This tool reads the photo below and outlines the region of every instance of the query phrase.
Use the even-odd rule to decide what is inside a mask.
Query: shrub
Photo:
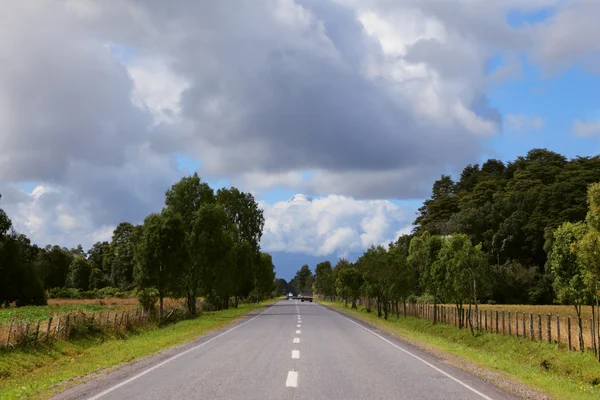
[[[49,297],[55,299],[79,299],[83,297],[79,289],[73,288],[68,288],[60,287],[58,288],[53,288],[49,290]]]
[[[159,297],[159,293],[157,289],[153,288],[146,288],[137,290],[137,298],[141,306],[146,310],[154,310]]]

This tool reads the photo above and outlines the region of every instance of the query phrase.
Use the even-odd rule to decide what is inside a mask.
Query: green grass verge
[[[160,329],[153,327],[124,334],[107,334],[70,341],[58,341],[49,346],[32,349],[0,350],[0,399],[44,399],[83,381],[83,376],[98,370],[112,367],[150,355],[167,348],[188,342],[210,331],[226,326],[239,317],[275,301],[273,300],[259,304],[240,304],[239,308],[213,312],[205,312],[199,319],[187,320]]]
[[[344,307],[342,303],[319,302],[368,322],[389,333],[429,348],[444,352],[503,375],[511,379],[546,393],[555,399],[600,400],[600,364],[591,352],[581,353],[557,349],[557,345],[518,339],[514,337],[492,334],[472,335],[468,329],[459,329],[452,325],[442,324],[433,325],[429,320],[413,317],[401,318],[390,317],[388,321],[378,318],[376,313],[367,313],[363,307],[356,310]]]

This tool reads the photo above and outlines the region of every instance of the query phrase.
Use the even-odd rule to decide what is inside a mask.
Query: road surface
[[[471,375],[445,364],[397,339],[375,332],[366,326],[316,303],[301,302],[297,300],[282,300],[236,325],[204,337],[186,346],[123,368],[101,378],[73,388],[56,397],[62,399],[114,400],[191,399],[257,400],[312,399],[414,399],[475,400],[488,399],[509,400],[517,397],[500,390]]]

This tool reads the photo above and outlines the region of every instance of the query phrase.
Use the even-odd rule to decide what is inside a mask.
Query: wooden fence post
[[[518,339],[519,335],[519,323],[518,312],[516,312],[515,315],[515,326],[516,336]],[[509,331],[509,335],[511,335],[511,315],[510,317],[511,312],[509,310],[508,315],[508,322],[509,326],[508,327]]]
[[[53,318],[54,317],[50,316],[48,321],[46,333],[45,340],[48,341],[50,336],[51,328]]]
[[[65,332],[63,337],[67,339],[69,338],[70,320],[70,314],[67,314],[65,322],[65,326],[64,331]]]
[[[488,316],[487,310],[484,310],[484,331],[487,332],[488,330],[488,319],[487,314]]]
[[[499,329],[499,317],[498,319],[499,314],[498,310],[495,310],[495,333],[498,333]]]
[[[41,323],[42,320],[40,319],[39,318],[35,333],[35,341],[37,345],[38,340],[40,327]]]
[[[10,338],[12,331],[14,320],[14,318],[11,318],[11,321],[9,327],[8,334],[6,342],[6,343],[7,348],[10,344]]]
[[[591,346],[592,351],[596,356],[596,342],[594,333],[595,333],[594,325],[593,320],[594,319],[590,318],[590,324]]]
[[[59,314],[57,317],[57,324],[55,330],[55,338],[58,338],[60,333],[61,323],[61,318]]]
[[[567,333],[568,339],[567,337],[568,343],[568,348],[570,352],[572,350],[571,331],[571,317],[569,316],[567,316]]]
[[[534,339],[533,319],[533,314],[531,313],[529,313],[529,322],[530,336],[530,340],[533,341]]]
[[[525,314],[523,311],[522,316],[523,333],[523,338],[526,338],[526,321]]]
[[[505,312],[506,311],[502,310],[502,333],[504,336],[505,332]],[[509,321],[509,325],[510,323],[510,310],[508,315]]]
[[[580,316],[578,319],[578,327],[579,347],[581,352],[585,351],[584,350],[585,345],[584,342],[582,329],[582,319]]]
[[[556,317],[557,333],[557,344],[560,345],[560,317],[557,313]]]
[[[552,342],[551,327],[551,314],[547,314],[547,342],[550,343]]]
[[[538,340],[541,341],[542,341],[542,327],[541,318],[541,314],[538,313]]]

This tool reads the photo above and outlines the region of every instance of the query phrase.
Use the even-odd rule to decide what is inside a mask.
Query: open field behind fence
[[[573,306],[555,305],[492,305],[484,304],[478,306],[478,315],[476,319],[474,305],[472,309],[471,322],[474,329],[478,331],[511,336],[526,340],[542,341],[557,344],[557,347],[574,351],[579,351],[587,349],[598,349],[599,333],[593,328],[591,306],[582,306],[582,344],[579,340],[579,327],[577,315]],[[469,312],[467,304],[460,314],[455,304],[437,305],[437,318],[439,323],[445,323],[463,327],[468,330]],[[433,320],[434,304],[407,304],[407,315]],[[371,305],[373,312],[377,312],[376,303],[373,299]],[[403,307],[400,303],[399,314],[403,315]],[[364,305],[365,301],[361,298],[357,303]],[[396,310],[393,306],[390,311],[395,314]]]
[[[147,311],[140,308],[136,298],[110,298],[108,299],[89,299],[85,300],[69,299],[62,300],[52,299],[48,301],[48,306],[31,306],[16,308],[0,309],[0,347],[13,347],[19,345],[35,345],[42,342],[47,342],[57,339],[65,339],[82,332],[104,331],[109,330],[116,331],[142,325],[148,323],[152,317]],[[165,299],[165,316],[168,316],[171,311],[181,306],[181,301],[172,299]]]

